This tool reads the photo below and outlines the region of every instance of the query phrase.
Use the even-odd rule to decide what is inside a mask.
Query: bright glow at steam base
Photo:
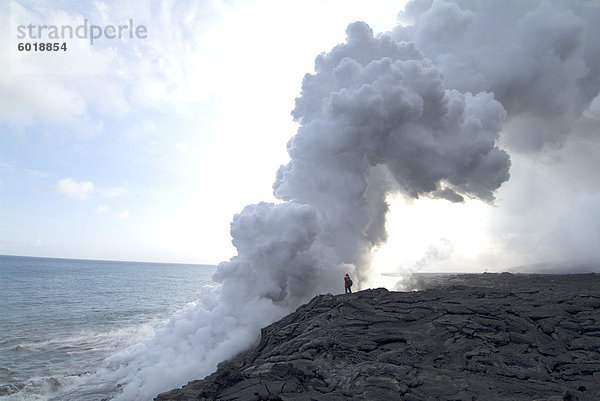
[[[473,263],[490,252],[492,245],[488,231],[489,213],[493,207],[479,200],[467,199],[461,203],[454,203],[444,200],[424,198],[415,200],[399,195],[389,197],[390,207],[386,226],[389,237],[383,246],[373,249],[372,273],[366,287],[385,287],[392,290],[404,274],[426,272],[470,271],[465,266],[473,267],[479,265]],[[480,266],[476,271],[484,271],[487,266]]]

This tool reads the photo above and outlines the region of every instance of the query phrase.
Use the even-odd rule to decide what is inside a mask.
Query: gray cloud
[[[412,0],[400,16],[407,25],[394,28],[393,35],[399,40],[413,41],[443,73],[447,87],[473,92],[491,91],[509,113],[503,139],[511,150],[530,152],[561,145],[574,130],[574,125],[597,95],[600,85],[600,31],[596,22],[600,16],[600,8],[594,2],[533,0],[529,1],[511,0],[499,2]]]
[[[600,260],[595,244],[600,238],[600,227],[598,219],[600,196],[597,177],[600,122],[598,111],[600,84],[600,8],[597,2],[544,0],[488,2],[461,0],[436,1],[413,0],[399,16],[405,25],[396,27],[391,34],[398,40],[413,41],[440,70],[448,87],[466,91],[491,91],[508,113],[500,137],[500,143],[508,149],[513,160],[512,178],[498,193],[500,207],[490,215],[494,245],[499,251],[495,260],[485,261],[502,268],[541,262],[562,264],[566,272],[572,264],[586,264],[597,268]]]

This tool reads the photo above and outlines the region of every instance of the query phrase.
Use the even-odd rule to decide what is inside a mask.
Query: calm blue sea
[[[152,335],[157,327],[185,304],[194,301],[202,287],[210,283],[215,266],[56,259],[0,256],[0,400],[5,401],[86,399],[90,401],[108,399],[111,395],[85,390],[86,378],[93,374],[103,360]]]

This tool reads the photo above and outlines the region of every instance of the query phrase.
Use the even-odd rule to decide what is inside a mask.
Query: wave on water
[[[47,352],[47,350],[62,351],[69,356],[75,356],[81,354],[113,352],[140,340],[153,335],[156,327],[158,323],[144,323],[120,328],[110,331],[104,331],[84,330],[71,336],[63,337],[57,337],[42,341],[37,341],[19,342],[15,345],[13,350],[19,352]]]
[[[59,372],[39,375],[29,378],[0,385],[0,401],[101,401],[110,399],[118,392],[119,387],[115,382],[111,382],[99,376],[96,370],[105,358],[101,355],[118,355],[122,350],[139,343],[145,339],[154,337],[156,326],[160,327],[165,322],[153,322],[129,326],[106,332],[96,332],[92,330],[85,330],[72,336],[58,337],[43,341],[35,341],[15,342],[11,350],[15,355],[33,358],[37,355],[45,355],[40,360],[48,360],[50,365],[54,359],[65,358],[65,364],[70,365]],[[2,376],[11,377],[17,373],[8,368],[2,367]]]
[[[106,360],[122,354],[127,350],[154,337],[176,312],[198,297],[198,291],[212,282],[213,266],[111,262],[0,256],[0,328],[0,401],[108,401],[120,392],[119,379],[102,373],[109,371]]]
[[[11,384],[0,386],[0,396],[3,400],[10,401],[48,401],[70,390],[78,387],[84,384],[91,373],[85,373],[80,375],[36,377],[19,383]]]
[[[174,358],[178,358],[187,352],[180,347],[190,347],[194,337],[193,328],[202,315],[198,311],[216,307],[213,291],[214,287],[207,286],[202,297],[187,304],[168,319],[120,328],[109,332],[95,332],[89,329],[70,336],[55,338],[43,341],[27,341],[14,343],[12,350],[17,354],[29,355],[34,354],[46,354],[46,358],[53,358],[47,354],[55,353],[80,362],[69,364],[67,371],[55,374],[41,375],[7,384],[0,385],[0,401],[103,401],[127,399],[124,389],[136,376],[136,371],[156,371],[155,362],[159,361],[166,351]],[[161,371],[160,364],[156,364],[158,368],[157,375],[173,376],[172,379],[180,379],[182,372],[178,370],[171,375],[167,372]],[[240,351],[239,347],[247,346],[254,338],[239,342],[237,337],[231,341],[238,346],[231,353]],[[85,360],[86,355],[110,355],[98,360],[95,364]],[[222,355],[215,354],[210,365],[211,370],[222,360]],[[9,377],[16,373],[2,367],[4,376]],[[189,368],[183,376],[193,375]],[[191,358],[195,352],[188,350]],[[86,370],[91,365],[96,367]],[[159,380],[163,386],[165,381]]]

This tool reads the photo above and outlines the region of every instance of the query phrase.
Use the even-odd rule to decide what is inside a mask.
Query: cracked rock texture
[[[220,366],[217,371],[203,380],[190,382],[182,388],[159,395],[157,401],[208,400],[504,400],[600,400],[600,275],[516,275],[498,274],[443,276],[420,276],[420,292],[389,292],[384,289],[368,290],[346,295],[320,295],[288,316],[262,330],[262,337],[257,347]]]

